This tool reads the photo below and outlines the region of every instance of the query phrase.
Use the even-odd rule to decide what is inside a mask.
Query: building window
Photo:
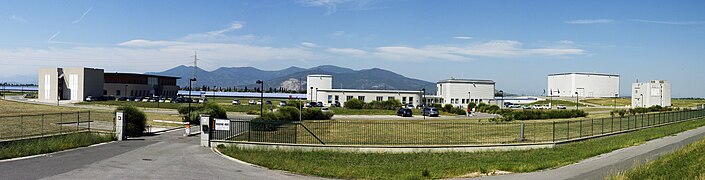
[[[358,99],[364,102],[365,100],[365,96],[358,96]]]
[[[390,96],[386,99],[389,100],[394,100],[395,98],[391,96]]]
[[[409,97],[408,99],[409,103],[413,104],[414,103],[413,98],[414,97]]]
[[[406,103],[407,97],[402,97],[402,103]]]
[[[121,96],[121,91],[120,90],[116,90],[116,94],[114,95],[118,96]]]
[[[107,90],[104,90],[103,93],[103,95],[107,95]]]
[[[339,101],[339,96],[337,95],[335,95],[335,101]]]
[[[353,96],[348,96],[347,95],[346,100],[349,101],[354,98],[353,97]]]
[[[465,99],[462,99],[462,104],[465,104]]]
[[[333,96],[332,95],[328,95],[328,102],[329,104],[333,102],[332,101]]]
[[[376,101],[383,101],[383,96],[377,96],[376,99]]]

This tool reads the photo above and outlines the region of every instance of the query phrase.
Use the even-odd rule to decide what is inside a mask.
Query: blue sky
[[[497,89],[520,94],[540,94],[546,87],[546,75],[550,73],[579,71],[621,74],[622,94],[628,95],[631,82],[658,79],[671,80],[675,97],[705,97],[705,83],[702,79],[705,63],[705,15],[702,11],[705,1],[498,1],[312,0],[202,1],[0,1],[0,78],[0,82],[15,77],[34,77],[39,67],[72,66],[100,67],[110,71],[142,72],[163,70],[180,65],[189,65],[194,51],[198,51],[201,67],[209,71],[219,67],[252,66],[269,71],[294,66],[305,68],[329,64],[357,69],[384,68],[410,77],[434,82],[448,77],[490,79],[497,81]]]

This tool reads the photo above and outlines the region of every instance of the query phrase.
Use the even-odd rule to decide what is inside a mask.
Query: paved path
[[[182,131],[174,131],[141,139],[118,142],[92,147],[84,148],[26,159],[6,162],[0,162],[0,179],[242,179],[246,180],[273,179],[312,179],[313,177],[302,176],[245,165],[235,162],[217,155],[208,148],[198,146],[200,136],[185,137],[181,136]]]
[[[696,129],[683,132],[673,136],[669,136],[662,138],[650,141],[642,145],[625,148],[584,160],[578,163],[550,170],[531,173],[513,174],[479,178],[482,179],[498,179],[502,180],[507,179],[527,180],[528,179],[604,179],[604,177],[620,171],[628,170],[634,167],[635,165],[653,160],[661,156],[679,149],[686,145],[693,143],[705,137],[705,127],[701,127]]]

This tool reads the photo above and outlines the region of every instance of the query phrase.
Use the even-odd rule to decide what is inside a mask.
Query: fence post
[[[59,127],[60,125],[60,129],[59,133],[62,134],[63,134],[63,112],[61,112],[60,115],[60,122]]]
[[[252,120],[248,121],[247,122],[248,126],[247,133],[247,141],[249,142],[251,141],[250,136],[251,138],[252,124]]]
[[[567,123],[567,129],[566,134],[567,132],[566,139],[567,140],[571,139],[569,138],[570,136],[569,137],[570,133],[569,134],[570,130],[570,120],[568,120]]]
[[[41,117],[41,137],[45,136],[44,135],[44,114],[42,114]]]
[[[520,135],[519,139],[520,141],[524,141],[524,133],[525,125],[526,124],[522,123],[520,125]]]
[[[23,115],[21,115],[20,118],[20,131],[21,129],[20,137],[23,137],[24,135],[23,120]]]
[[[552,123],[552,131],[553,131],[552,136],[552,140],[555,144],[555,132],[556,134],[555,130],[555,126],[556,122],[554,120]]]
[[[91,130],[91,111],[88,111],[88,132],[92,131]]]
[[[601,118],[601,134],[604,134],[604,118]]]
[[[77,112],[77,129],[75,130],[80,131],[80,112]]]
[[[591,133],[590,134],[591,136],[594,135],[594,118],[591,118]]]
[[[582,122],[584,121],[580,120],[579,121],[579,138],[582,138]]]

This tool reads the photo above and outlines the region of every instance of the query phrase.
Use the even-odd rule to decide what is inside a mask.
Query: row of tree
[[[199,87],[193,87],[194,92],[195,91],[209,91],[230,92],[261,92],[261,90],[259,87],[249,88],[246,85],[244,88],[232,87],[215,87],[205,86],[201,86]],[[264,93],[306,93],[306,91],[298,90],[292,90],[286,89],[282,87],[276,88],[269,87],[267,90],[266,87]],[[180,90],[189,90],[189,87],[180,87]]]

